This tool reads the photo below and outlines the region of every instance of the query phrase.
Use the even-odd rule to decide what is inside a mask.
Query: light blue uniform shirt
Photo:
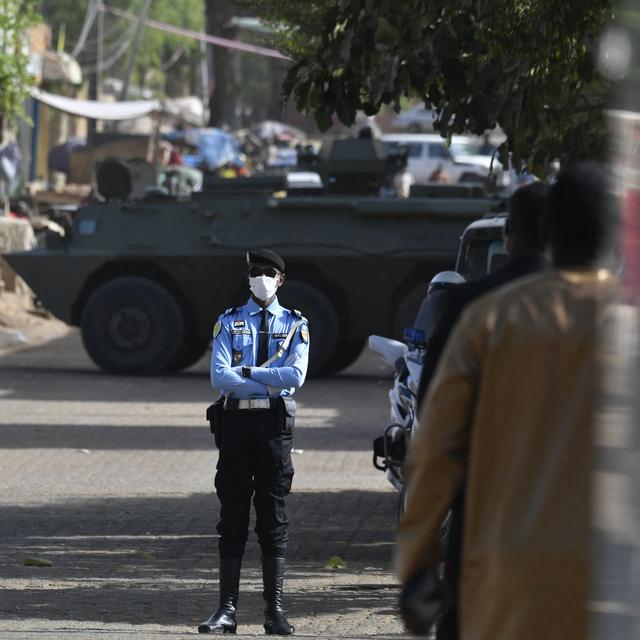
[[[287,350],[267,367],[259,367],[256,361],[259,341],[262,308],[251,297],[245,306],[230,309],[220,316],[214,330],[210,373],[212,386],[232,398],[239,399],[274,397],[291,394],[304,383],[308,364],[309,337],[307,320],[298,313],[281,307],[276,298],[267,308],[269,329],[268,354],[272,357],[286,338],[293,325],[302,320],[293,337]],[[242,377],[242,366],[251,367],[251,378]]]

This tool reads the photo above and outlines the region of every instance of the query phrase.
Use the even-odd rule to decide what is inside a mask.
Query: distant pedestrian
[[[247,283],[252,293],[246,305],[229,309],[220,316],[214,328],[211,364],[211,383],[223,396],[209,409],[208,416],[213,423],[219,454],[215,484],[220,503],[219,540],[219,606],[209,619],[198,627],[199,633],[235,633],[241,566],[247,539],[252,498],[256,513],[256,531],[261,548],[264,597],[266,603],[264,629],[267,634],[291,635],[295,629],[285,618],[282,604],[285,561],[288,539],[288,519],[285,508],[285,497],[289,494],[294,473],[291,456],[295,414],[294,391],[303,384],[307,372],[309,341],[307,320],[298,312],[281,307],[275,294],[284,281],[285,263],[274,251],[262,249],[247,253]]]
[[[437,582],[441,524],[460,489],[465,488],[459,615],[461,640],[574,640],[586,638],[589,559],[591,432],[599,389],[598,338],[607,305],[615,299],[616,277],[601,267],[603,250],[614,227],[607,197],[605,173],[599,166],[584,162],[568,169],[550,190],[548,226],[554,268],[545,273],[529,276],[480,298],[465,311],[447,343],[426,398],[406,466],[407,492],[405,515],[398,534],[397,558],[406,606],[427,578]],[[404,609],[409,623],[414,624],[410,609]]]
[[[443,163],[439,163],[436,168],[429,177],[429,182],[448,184],[452,182],[451,176],[447,171]]]

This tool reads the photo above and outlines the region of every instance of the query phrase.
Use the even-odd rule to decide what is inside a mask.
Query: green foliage
[[[269,42],[294,59],[304,55],[311,55],[321,41],[324,16],[335,4],[335,0],[236,0],[235,5],[259,17],[273,32]]]
[[[499,124],[509,138],[502,152],[511,151],[516,167],[522,160],[535,172],[543,172],[550,161],[602,156],[605,149],[602,111],[609,86],[596,70],[595,50],[598,34],[613,14],[611,0],[592,0],[578,3],[559,0],[365,0],[337,0],[323,15],[321,34],[311,50],[304,51],[290,68],[284,86],[286,96],[295,100],[298,109],[313,112],[320,129],[328,129],[335,113],[344,124],[353,124],[358,109],[374,115],[386,103],[398,109],[404,96],[419,96],[438,113],[437,129],[445,136],[466,131],[478,134]],[[262,0],[273,7],[280,3]]]
[[[34,78],[28,73],[29,53],[25,30],[37,21],[37,0],[0,0],[0,114],[8,125],[13,125],[18,118],[25,117],[23,105],[25,100],[28,96],[29,89],[34,83]]]
[[[152,88],[157,92],[179,95],[185,91],[193,91],[192,85],[198,76],[196,69],[201,57],[198,41],[146,27],[134,68],[133,80],[138,86]],[[54,44],[64,24],[66,35],[66,50],[70,52],[79,37],[89,0],[41,0],[43,18],[52,28]],[[204,31],[204,15],[203,0],[153,0],[148,17],[167,23],[195,31]],[[130,22],[123,18],[116,18],[105,12],[105,45],[109,44],[109,39],[114,40],[125,35]],[[96,50],[95,42],[96,31],[94,26],[83,52],[78,56],[82,66],[95,66]],[[143,0],[109,0],[106,4],[138,15],[143,5]],[[105,75],[120,77],[127,63],[128,50],[112,68],[105,71]]]
[[[201,54],[198,41],[156,30],[147,28],[144,33],[135,69],[136,78],[141,86],[149,86],[163,92],[167,84],[173,89],[172,93],[180,95],[180,84],[187,85],[190,71],[199,63]],[[151,6],[149,17],[176,26],[199,32],[204,31],[204,11],[203,0],[154,0]],[[183,50],[176,62],[172,64],[172,59],[178,48]]]

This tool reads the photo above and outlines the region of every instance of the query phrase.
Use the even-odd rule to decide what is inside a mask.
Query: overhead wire
[[[246,52],[272,58],[289,60],[289,58],[276,49],[255,45],[241,41],[224,38],[206,33],[197,32],[192,30],[149,18],[145,18],[145,22],[146,26],[173,34],[209,43],[214,45]],[[104,10],[111,13],[136,22],[139,18],[131,12],[104,4],[103,5]]]
[[[89,0],[85,17],[78,39],[71,53],[72,58],[77,58],[79,54],[83,49],[91,29],[95,21],[102,0]]]
[[[102,56],[106,58],[116,51],[120,50],[124,43],[129,43],[131,38],[132,30],[131,28],[127,28],[117,39],[110,43],[104,42],[102,50]],[[88,53],[81,57],[80,60],[81,65],[86,64],[90,64],[92,60],[97,59],[97,51],[90,54]]]
[[[105,70],[110,68],[128,51],[135,29],[135,24],[132,24],[122,36],[119,43],[116,43],[107,50],[105,50],[101,64],[99,64],[97,59],[93,58],[90,63],[89,61],[81,65],[84,72],[93,72],[99,70]]]
[[[104,44],[116,36],[118,43],[121,41],[122,34],[128,32],[129,26],[125,21],[110,15],[105,12],[105,17],[110,24],[104,31],[103,40],[102,38]],[[97,51],[98,47],[98,36],[94,36],[87,39],[81,55],[91,51]]]
[[[128,41],[123,43],[120,49],[115,52],[109,57],[103,59],[101,65],[96,62],[89,65],[83,65],[82,70],[86,73],[94,72],[99,70],[102,71],[109,69],[126,53],[130,46]]]
[[[160,70],[165,71],[174,65],[182,56],[185,52],[186,49],[184,45],[180,45],[171,56],[168,61],[160,65]]]

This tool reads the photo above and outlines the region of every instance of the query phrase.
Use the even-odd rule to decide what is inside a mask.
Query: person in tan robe
[[[590,488],[593,419],[597,406],[599,386],[598,329],[616,292],[616,277],[597,266],[611,227],[604,172],[596,165],[584,162],[567,170],[550,191],[548,226],[554,269],[547,273],[528,277],[480,298],[465,311],[448,342],[426,398],[406,466],[407,490],[405,515],[399,529],[396,556],[399,575],[405,589],[425,570],[436,574],[440,555],[440,527],[458,489],[466,486],[459,612],[460,640],[579,640],[586,637],[589,564]]]

